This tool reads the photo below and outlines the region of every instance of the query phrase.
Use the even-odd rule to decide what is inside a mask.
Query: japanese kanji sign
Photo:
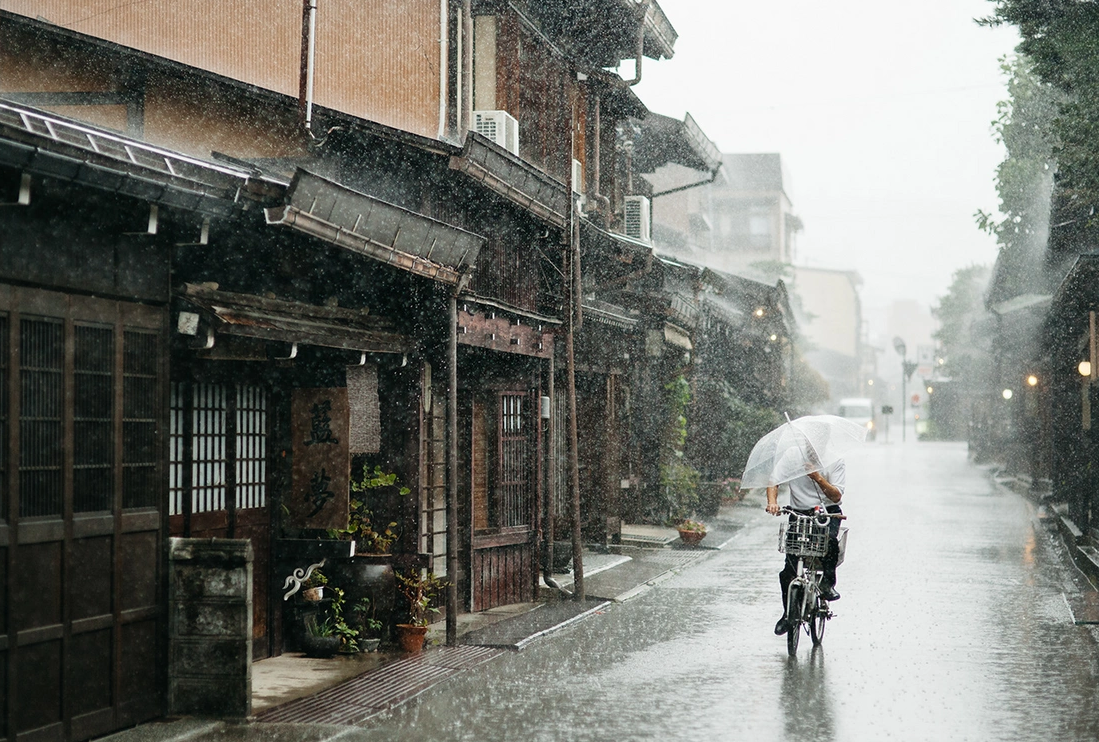
[[[291,492],[285,503],[289,510],[288,525],[300,528],[345,528],[348,522],[349,452],[349,408],[346,388],[294,389],[291,406],[291,427],[293,462]]]

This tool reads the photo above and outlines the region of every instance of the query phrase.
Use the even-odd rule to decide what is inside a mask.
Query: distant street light
[[[908,377],[914,372],[918,364],[915,362],[911,362],[906,359],[906,345],[902,338],[896,336],[893,341],[895,350],[902,360],[902,442],[906,441],[906,417],[907,395],[906,386]]]
[[[1038,377],[1032,374],[1027,377],[1027,384],[1032,387],[1036,386],[1038,383]]]
[[[1078,371],[1080,375],[1086,377],[1090,377],[1092,372],[1091,365],[1090,361],[1081,361],[1078,367]]]
[[[1013,396],[1013,391],[1008,388],[1002,391],[1002,397],[1006,400],[1010,400]]]

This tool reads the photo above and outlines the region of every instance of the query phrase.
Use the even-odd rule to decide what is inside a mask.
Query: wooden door
[[[536,575],[535,514],[534,509],[537,481],[538,420],[534,394],[524,391],[496,391],[475,396],[471,408],[471,482],[472,504],[471,605],[476,612],[502,605],[533,600]]]
[[[164,560],[162,519],[165,339],[165,309],[0,285],[0,518],[0,699],[0,740],[84,740],[161,715],[165,688]]]
[[[173,537],[249,539],[253,548],[253,660],[263,659],[277,652],[273,649],[268,624],[271,597],[271,521],[267,500],[268,390],[262,386],[243,383],[175,382],[171,387],[170,528]]]

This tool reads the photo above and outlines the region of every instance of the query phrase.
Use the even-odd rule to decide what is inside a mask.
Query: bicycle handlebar
[[[802,513],[795,510],[788,506],[783,506],[780,510],[780,514],[794,515],[800,517],[821,519],[834,518],[832,519],[847,520],[847,515],[840,513],[831,513],[821,510],[808,515]]]

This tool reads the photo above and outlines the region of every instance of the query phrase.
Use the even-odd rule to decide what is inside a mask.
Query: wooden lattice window
[[[73,512],[108,511],[112,509],[114,489],[114,368],[115,352],[113,327],[106,327],[76,325],[74,329],[73,412]]]
[[[63,412],[64,394],[63,375],[64,369],[63,324],[61,320],[23,318],[20,324],[20,453],[19,457],[20,513],[21,517],[58,516],[62,513],[63,479]]]
[[[476,533],[522,531],[531,527],[533,514],[533,498],[535,486],[533,426],[530,397],[524,392],[507,391],[497,393],[491,402],[474,400],[472,407],[472,498],[473,526]]]
[[[169,515],[212,512],[227,510],[231,505],[238,509],[266,508],[268,393],[265,388],[246,384],[189,383],[175,382],[170,387],[169,438]]]
[[[158,339],[155,334],[128,330],[124,334],[123,373],[123,460],[122,464],[123,508],[155,507],[158,450],[157,421],[158,400],[157,356]]]
[[[238,384],[236,390],[236,507],[244,509],[251,508],[262,508],[266,506],[266,486],[267,394],[263,388]]]
[[[8,365],[9,343],[9,316],[5,313],[0,313],[0,520],[6,519],[8,510],[8,420],[9,370]]]

